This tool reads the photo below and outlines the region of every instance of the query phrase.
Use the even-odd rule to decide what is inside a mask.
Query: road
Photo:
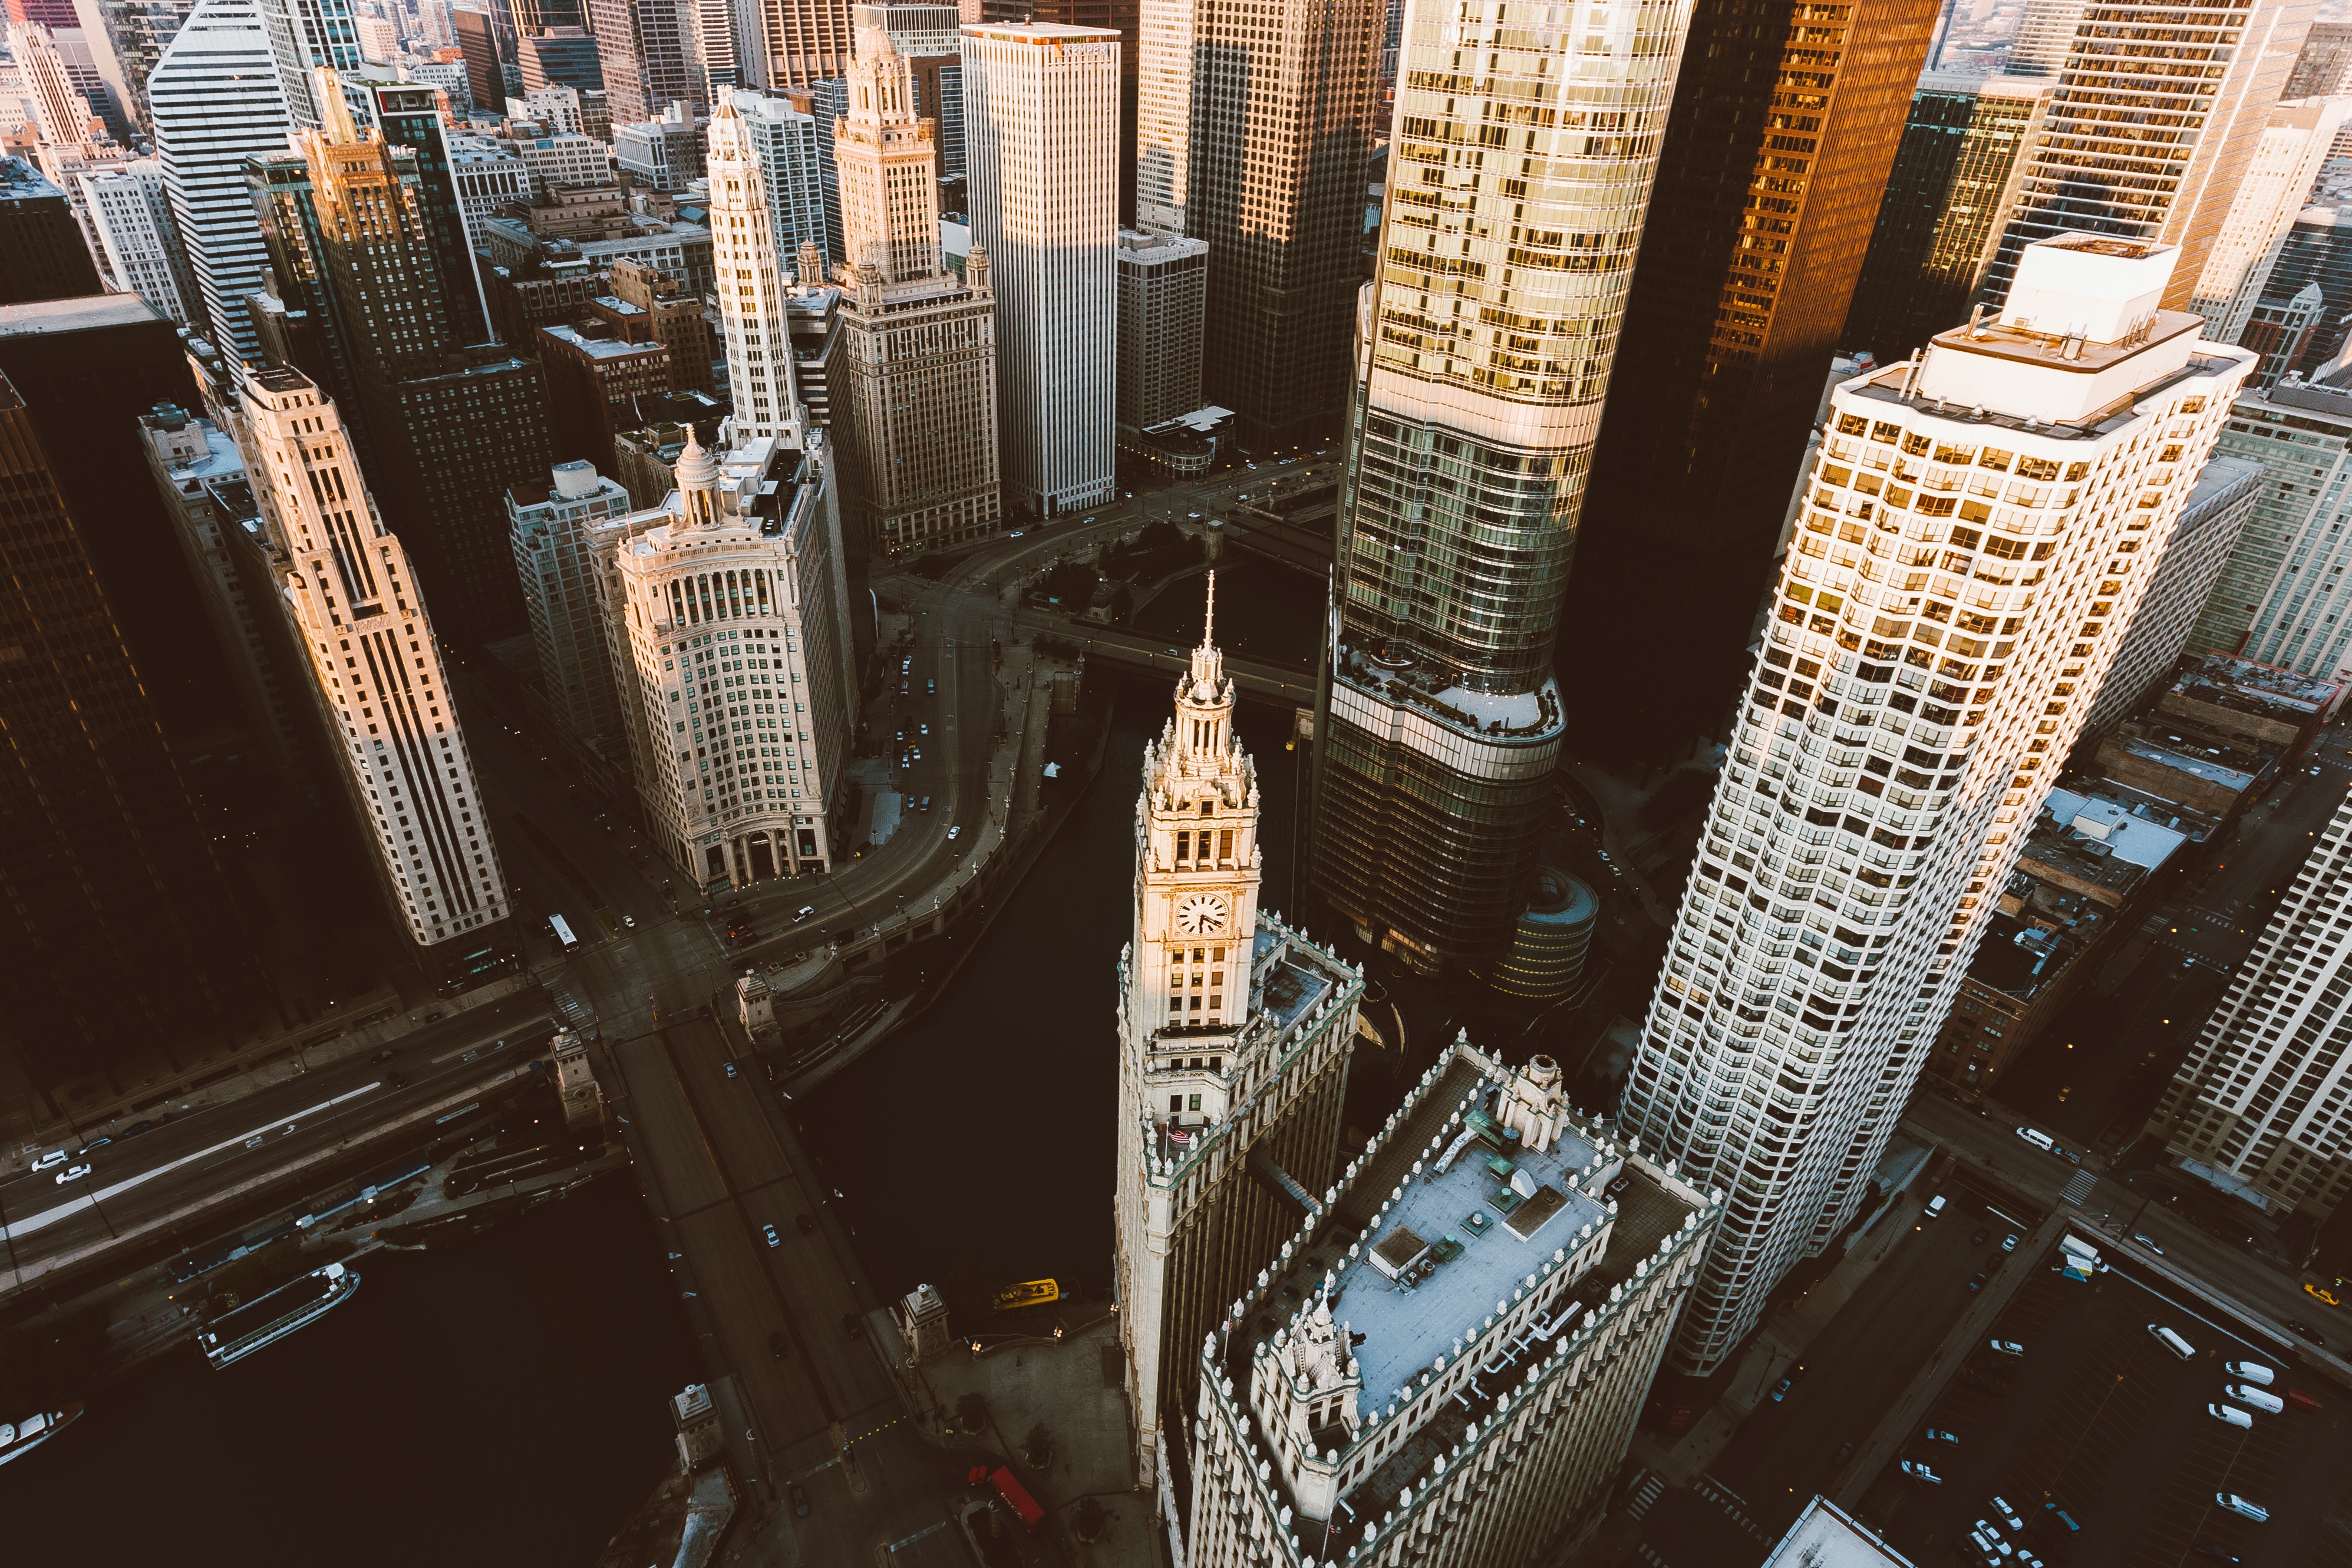
[[[2300,1277],[2243,1252],[2172,1212],[2158,1192],[2104,1178],[2082,1204],[2086,1218],[2118,1238],[2145,1233],[2163,1249],[2163,1263],[2203,1284],[2257,1322],[2280,1328],[2298,1320],[2322,1335],[2338,1376],[2352,1377],[2352,1364],[2342,1359],[2352,1343],[2352,1315],[2326,1307],[2305,1292]],[[2053,1205],[2082,1168],[2017,1138],[2012,1122],[1993,1119],[1933,1096],[1916,1097],[1903,1122],[1907,1133],[1958,1153],[1966,1167],[1984,1173],[2044,1209]]]
[[[0,1293],[21,1287],[108,1239],[142,1231],[192,1246],[213,1237],[221,1223],[211,1206],[299,1162],[365,1142],[392,1124],[468,1092],[525,1062],[551,1031],[545,997],[526,993],[483,1005],[403,1036],[382,1062],[364,1056],[324,1061],[299,1075],[226,1103],[181,1113],[149,1133],[106,1143],[63,1165],[0,1183],[0,1218],[6,1235]],[[328,1159],[318,1163],[315,1186],[326,1187],[342,1166]],[[90,1173],[60,1185],[58,1175],[86,1163]],[[299,1182],[284,1197],[289,1204],[299,1192]]]

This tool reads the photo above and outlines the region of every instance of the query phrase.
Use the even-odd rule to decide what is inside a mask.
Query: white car
[[[58,1176],[55,1179],[57,1184],[60,1186],[89,1175],[92,1167],[87,1164],[78,1164],[70,1166]]]
[[[780,1237],[773,1224],[763,1224],[762,1232],[768,1245],[772,1248],[780,1247]]]
[[[2256,1522],[2265,1522],[2269,1517],[2267,1509],[2233,1493],[2217,1492],[2214,1499],[2217,1505]]]
[[[1927,1484],[1941,1484],[1941,1478],[1936,1475],[1927,1464],[1906,1460],[1900,1461],[1900,1469],[1906,1475]]]
[[[1996,1338],[1989,1341],[1990,1348],[1995,1353],[2012,1357],[2021,1357],[2024,1354],[2024,1348],[2021,1343],[2009,1340]]]
[[[31,1163],[30,1169],[34,1171],[47,1170],[63,1163],[70,1157],[68,1151],[61,1149],[43,1154]]]
[[[1187,513],[1188,519],[1198,519],[1202,515],[1196,511]]]
[[[1990,1500],[1990,1506],[1997,1518],[2013,1532],[2021,1532],[2024,1528],[2024,1520],[2000,1496],[1995,1496]]]
[[[814,906],[803,906],[795,914],[793,917],[796,922],[803,921],[817,913]]]
[[[2251,1428],[2252,1425],[2250,1414],[2244,1410],[2232,1406],[2209,1402],[2207,1409],[2210,1416],[2227,1424],[2242,1429]]]
[[[1969,1538],[1989,1563],[2000,1563],[2013,1554],[2013,1549],[1987,1521],[1979,1520],[1970,1532]]]
[[[1018,539],[1025,537],[1025,530],[1020,530],[1016,529],[1012,531],[1008,536],[1009,538]]]
[[[2143,1233],[2135,1233],[2133,1239],[2157,1255],[2164,1256],[2164,1249],[2151,1238]]]
[[[2223,1372],[2246,1384],[2267,1386],[2273,1382],[2275,1375],[2272,1369],[2260,1364],[2245,1361],[2232,1361],[2224,1364]]]
[[[625,914],[622,918],[625,927],[634,928],[636,924],[633,915]]]
[[[947,835],[947,839],[951,841],[959,838],[961,831],[961,824],[954,824],[950,827]]]

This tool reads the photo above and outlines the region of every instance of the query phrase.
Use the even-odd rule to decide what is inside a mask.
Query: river
[[[700,1375],[666,1264],[635,1184],[623,1175],[449,1249],[361,1258],[362,1290],[342,1308],[226,1372],[213,1372],[190,1347],[92,1396],[83,1421],[37,1453],[0,1469],[0,1559],[13,1564],[108,1564],[224,1557],[257,1568],[322,1563],[462,1568],[583,1568],[674,1461],[664,1400]],[[1131,678],[1119,684],[1104,769],[940,1003],[815,1095],[802,1130],[845,1202],[869,1275],[888,1296],[926,1280],[964,1289],[1045,1275],[1095,1292],[1108,1283],[1117,1051],[1113,1009],[1118,955],[1129,935],[1134,814],[1143,746],[1171,713],[1168,684]],[[1300,662],[1314,638],[1313,584],[1249,565],[1220,575],[1220,619],[1256,657]],[[1260,768],[1265,908],[1287,901],[1300,754],[1286,751],[1291,710],[1244,703],[1236,727]],[[1180,583],[1140,617],[1153,634],[1196,642],[1202,622],[1198,592]]]

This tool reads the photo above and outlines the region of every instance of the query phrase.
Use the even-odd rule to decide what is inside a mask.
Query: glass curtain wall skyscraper
[[[1706,1375],[1743,1341],[1791,1264],[1829,1246],[1856,1212],[2057,772],[2076,740],[2254,355],[2201,341],[2199,317],[2158,308],[2180,253],[2173,246],[2069,235],[2028,248],[2002,314],[1937,334],[1923,356],[1837,386],[1818,453],[1622,1104],[1620,1124],[1729,1201],[1673,1354],[1680,1371]]]
[[[1980,291],[1989,306],[2003,303],[2022,250],[2038,240],[2066,232],[2094,232],[2179,246],[2167,308],[2186,308],[2314,18],[2313,0],[2179,0],[2169,4],[2099,3],[2085,5],[2071,31],[2057,89]]]
[[[1370,940],[1430,971],[1496,951],[1508,941],[1533,873],[1538,817],[1562,739],[1562,709],[1551,666],[1564,580],[1691,6],[1618,0],[1585,10],[1419,0],[1408,9],[1378,272],[1360,329],[1340,502],[1333,618],[1317,707],[1312,874],[1316,890]]]

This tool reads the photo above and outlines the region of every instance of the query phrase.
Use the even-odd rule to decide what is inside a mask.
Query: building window
[[[1198,1092],[1189,1095],[1189,1102],[1188,1110],[1198,1113],[1202,1108],[1202,1097]]]
[[[1183,1096],[1180,1094],[1171,1094],[1170,1098],[1170,1110],[1171,1113],[1180,1113],[1183,1107],[1182,1103]]]

